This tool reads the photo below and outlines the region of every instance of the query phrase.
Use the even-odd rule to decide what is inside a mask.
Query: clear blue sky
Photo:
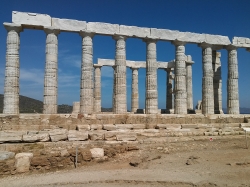
[[[104,22],[118,24],[167,29],[200,33],[216,34],[228,36],[230,40],[235,36],[247,37],[250,38],[250,0],[134,0],[73,0],[69,1],[63,0],[0,0],[0,22],[11,22],[12,11],[30,12],[47,14],[52,17],[82,20],[89,22]],[[45,34],[43,31],[31,30],[25,30],[21,34],[20,57],[20,66],[21,70],[20,81],[20,94],[26,96],[41,100],[43,100],[43,86],[45,59]],[[62,32],[59,36],[59,71],[58,104],[70,104],[74,101],[79,101],[80,79],[81,47],[81,38],[78,34]],[[238,49],[239,75],[239,85],[240,107],[250,107],[250,53],[243,49]],[[202,63],[201,48],[193,44],[186,44],[186,54],[191,55],[195,63],[193,66],[193,90],[194,106],[202,97]],[[111,37],[103,36],[95,36],[93,40],[94,44],[94,63],[97,63],[97,58],[109,58],[113,59],[115,54],[115,42]],[[112,107],[112,92],[113,72],[112,68],[104,67],[102,70],[102,107]],[[127,45],[126,54],[128,60],[146,60],[146,50],[145,43],[138,39],[127,39]],[[4,85],[5,53],[6,51],[6,31],[3,25],[0,29],[0,93],[3,93]],[[174,59],[175,53],[174,46],[169,42],[158,41],[157,46],[157,61],[168,61]],[[158,88],[159,108],[165,108],[166,98],[166,73],[162,70],[158,70]],[[227,91],[226,93],[227,71],[227,50],[219,50],[222,54],[222,59],[223,107],[226,107]],[[145,92],[145,69],[139,69],[139,86],[140,108],[144,108]],[[131,97],[131,70],[127,68],[127,91],[128,109],[130,109]]]

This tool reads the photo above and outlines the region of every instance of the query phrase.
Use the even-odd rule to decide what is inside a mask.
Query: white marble
[[[119,26],[118,24],[114,24],[99,22],[88,22],[87,25],[87,31],[93,32],[97,34],[109,35],[113,35],[119,33]]]
[[[132,84],[131,99],[131,112],[136,113],[138,108],[139,108],[139,92],[138,77],[138,68],[131,68],[132,70]]]
[[[85,30],[87,29],[87,25],[86,21],[81,21],[70,19],[64,19],[56,18],[52,18],[52,27],[60,28],[61,31],[70,32],[79,32],[81,30]]]
[[[133,26],[120,25],[119,28],[120,28],[119,33],[120,34],[125,35],[131,37],[135,37],[144,38],[148,36],[150,36],[150,28],[141,27]]]
[[[94,67],[95,71],[95,78],[94,93],[94,108],[95,106],[94,112],[96,113],[100,113],[101,111],[101,67],[103,66],[97,65],[95,63]]]
[[[242,37],[233,37],[232,44],[237,47],[245,47],[249,48],[250,46],[250,38]]]
[[[192,59],[190,55],[187,55],[186,68],[186,82],[187,98],[187,109],[189,110],[193,110],[193,94],[192,87],[193,89],[192,82],[192,66],[194,63],[192,60]]]
[[[168,68],[166,69],[165,69],[167,74],[166,89],[166,112],[169,113],[170,113],[170,112],[173,108],[173,81],[174,77],[173,72],[173,68],[171,69],[172,68]]]

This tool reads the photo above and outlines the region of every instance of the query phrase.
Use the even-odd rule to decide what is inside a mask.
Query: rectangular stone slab
[[[134,37],[145,38],[146,36],[150,36],[150,28],[141,27],[133,26],[120,25],[120,31],[119,33],[123,35]]]
[[[26,25],[43,26],[47,26],[47,27],[51,26],[51,18],[50,16],[46,14],[30,13],[26,12],[22,12],[12,11],[12,22],[18,24]]]
[[[88,22],[87,25],[87,29],[88,31],[98,33],[96,34],[111,35],[118,34],[119,32],[119,26],[118,24],[114,24],[99,22]]]
[[[250,38],[240,37],[233,37],[232,44],[238,47],[250,47]]]
[[[80,32],[78,31],[82,30],[86,30],[87,29],[87,25],[86,21],[81,21],[69,19],[62,19],[56,18],[52,18],[52,27],[54,27],[58,28],[62,31]]]

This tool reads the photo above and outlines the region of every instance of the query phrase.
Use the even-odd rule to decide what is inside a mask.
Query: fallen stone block
[[[14,158],[15,154],[14,152],[2,151],[0,151],[0,160],[5,160],[9,159]]]
[[[104,124],[103,127],[104,131],[105,130],[111,131],[116,130],[116,126],[112,124]]]
[[[90,149],[90,151],[93,159],[94,158],[99,158],[104,157],[104,149],[102,148],[94,148]]]
[[[131,124],[115,124],[117,130],[118,129],[133,129],[133,125]]]
[[[83,131],[69,130],[68,135],[68,140],[71,141],[83,141],[88,139],[88,133],[87,131]]]
[[[102,130],[98,130],[94,131],[90,131],[89,134],[90,139],[94,141],[99,140],[104,140],[104,135],[106,131]]]
[[[26,135],[23,135],[23,141],[26,142],[36,142],[38,141],[45,142],[50,140],[49,133],[47,132],[42,131],[44,132],[41,133],[33,134],[34,133],[30,134],[30,133]]]
[[[67,140],[68,136],[67,138],[68,130],[64,129],[55,129],[50,131],[49,130],[49,135],[51,139],[52,143],[53,142],[64,140]]]
[[[15,164],[16,172],[21,173],[30,171],[29,170],[30,166],[30,162],[33,157],[33,153],[18,153],[17,155],[16,153],[15,160]]]
[[[116,135],[117,141],[134,141],[138,138],[137,137],[136,133],[128,133],[130,134],[126,133],[122,133],[124,134],[118,134]]]
[[[83,131],[90,130],[90,125],[77,125],[77,130],[79,131]]]
[[[27,131],[13,131],[9,130],[11,131],[0,131],[0,142],[21,142],[22,140],[23,135],[27,134]]]

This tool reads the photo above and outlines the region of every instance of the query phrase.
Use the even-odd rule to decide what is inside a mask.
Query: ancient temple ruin
[[[146,68],[146,85],[145,114],[155,114],[159,113],[158,107],[157,78],[157,68],[164,69],[167,73],[167,94],[166,113],[182,114],[186,114],[193,109],[192,78],[192,66],[193,62],[191,56],[185,54],[185,44],[189,43],[196,44],[202,49],[202,62],[203,66],[202,89],[202,109],[201,113],[205,115],[223,113],[222,108],[222,91],[220,53],[216,50],[223,49],[228,51],[227,109],[228,114],[239,114],[238,75],[237,47],[250,49],[250,38],[234,37],[232,43],[227,36],[194,33],[175,31],[164,29],[150,28],[113,24],[98,22],[90,22],[66,19],[53,18],[48,15],[43,14],[19,12],[12,11],[12,23],[4,23],[7,33],[6,69],[5,74],[4,99],[3,114],[19,114],[19,56],[20,32],[26,29],[35,29],[44,30],[46,37],[46,61],[44,81],[44,91],[43,114],[57,114],[57,92],[58,84],[57,80],[58,68],[58,35],[62,32],[70,32],[78,34],[82,37],[82,56],[81,75],[80,98],[79,114],[92,114],[101,112],[101,67],[106,65],[114,67],[113,108],[113,114],[123,114],[127,113],[126,81],[126,67],[132,68],[132,113],[136,113],[138,108],[138,68]],[[112,36],[116,43],[115,60],[99,60],[98,64],[93,64],[93,47],[92,39],[96,35]],[[146,46],[146,62],[126,61],[126,39],[130,37],[142,39]],[[175,47],[175,59],[171,62],[157,62],[156,57],[157,52],[156,47],[157,41],[171,42]],[[174,78],[174,89],[171,85]],[[171,102],[174,96],[174,103]]]

